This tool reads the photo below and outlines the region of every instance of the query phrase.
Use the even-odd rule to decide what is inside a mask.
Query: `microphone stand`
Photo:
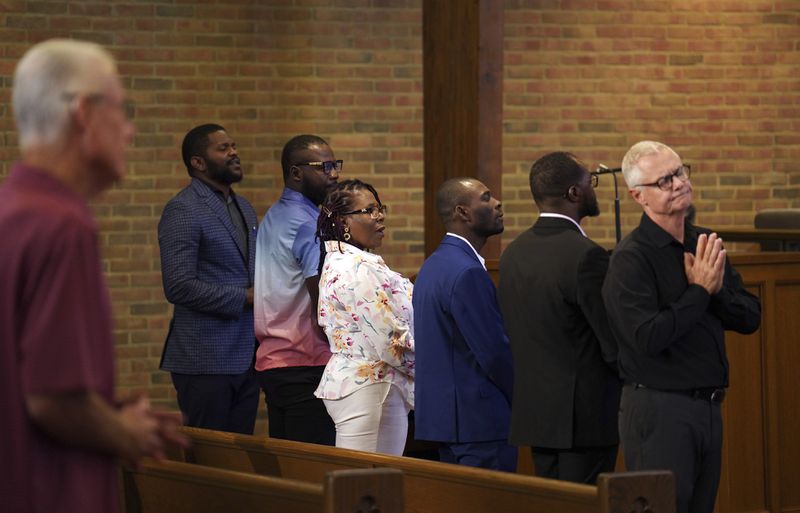
[[[617,173],[621,172],[621,168],[617,168],[611,169],[603,164],[599,164],[598,169],[591,174],[597,175],[606,174],[611,174],[614,181],[614,195],[615,227],[616,243],[618,244],[621,240],[620,200],[619,198]]]
[[[616,173],[612,173],[614,184],[614,191],[615,195],[614,199],[615,221],[615,226],[616,242],[618,245],[621,240],[620,200],[618,192],[618,181]]]

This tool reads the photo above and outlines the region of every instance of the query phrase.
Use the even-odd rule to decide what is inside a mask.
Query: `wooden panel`
[[[435,195],[440,185],[447,179],[462,176],[476,177],[487,185],[497,197],[501,199],[503,21],[503,0],[463,0],[457,1],[423,0],[424,167],[425,213],[425,251],[427,256],[437,247],[444,234],[444,228],[439,220],[435,205]],[[496,259],[500,251],[500,238],[493,237],[481,252]]]
[[[718,512],[766,511],[768,503],[766,477],[768,473],[766,466],[765,425],[766,415],[764,403],[766,384],[764,361],[763,355],[766,349],[765,330],[759,330],[752,335],[743,335],[732,332],[726,332],[726,347],[730,364],[730,386],[723,408],[723,459],[721,480],[718,498]],[[748,286],[751,292],[763,298],[762,287]]]
[[[401,471],[390,469],[365,469],[330,472],[317,482],[310,483],[305,481],[279,478],[179,462],[146,460],[136,469],[122,468],[123,496],[126,513],[345,513],[379,511],[386,513],[403,513],[403,477]]]
[[[781,511],[800,511],[800,435],[800,380],[798,376],[800,364],[800,282],[780,282],[776,285],[775,298],[776,330],[774,335],[776,362],[776,387],[773,392],[777,403],[777,409],[771,419],[778,428],[778,454],[780,473],[780,497]]]
[[[347,470],[328,473],[324,480],[325,496],[325,511],[332,513],[401,513],[405,512],[403,496],[403,476],[401,470],[385,469],[365,469]]]
[[[762,323],[758,333],[748,336],[726,333],[731,371],[731,390],[725,406],[726,412],[723,481],[720,488],[718,510],[723,513],[738,513],[758,511],[781,512],[800,511],[800,491],[797,486],[800,469],[800,444],[796,437],[800,404],[796,366],[800,357],[797,345],[800,320],[800,253],[754,253],[731,256],[731,261],[742,276],[746,285],[760,294],[762,305]],[[762,422],[760,427],[755,425],[756,421]]]
[[[262,512],[289,513],[322,512],[324,507],[323,485],[255,475],[169,461],[161,463],[145,460],[137,470],[123,469],[124,496],[127,513],[216,513],[224,511],[234,513],[251,513]]]
[[[267,438],[218,432],[193,428],[182,428],[192,441],[193,449],[186,454],[203,455],[198,461],[205,465],[247,471],[252,470],[249,461],[274,460],[279,464],[261,468],[281,471],[281,477],[293,477],[304,481],[317,482],[317,476],[334,466],[385,467],[401,470],[404,476],[405,511],[409,513],[430,513],[442,511],[456,511],[460,513],[495,511],[506,513],[594,513],[616,510],[604,502],[608,500],[617,505],[649,504],[653,513],[674,513],[674,484],[669,472],[640,472],[600,475],[604,488],[531,477],[416,459],[363,452]],[[298,475],[286,476],[285,469],[290,469]],[[232,456],[237,451],[248,455],[244,457]],[[205,450],[205,445],[216,449]]]
[[[598,478],[598,490],[601,507],[601,513],[610,513],[644,511],[655,513],[676,513],[675,480],[673,474],[654,471],[649,472],[627,473],[602,473]]]
[[[339,461],[325,457],[324,453],[309,451],[292,452],[287,448],[283,448],[280,444],[272,451],[259,450],[261,446],[256,439],[251,441],[243,440],[233,433],[215,432],[213,437],[207,438],[202,436],[209,431],[186,428],[187,433],[195,440],[193,446],[185,451],[186,461],[216,467],[313,482],[321,482],[329,472],[357,468],[369,469],[373,467],[372,463],[355,460]]]
[[[715,231],[725,242],[735,242],[739,241],[748,242],[757,242],[774,241],[781,242],[800,241],[800,230],[792,229],[749,229],[726,228]]]
[[[598,508],[596,488],[587,486],[416,459],[355,451],[260,437],[224,433],[192,428],[182,428],[192,440],[194,446],[185,454],[200,464],[243,471],[263,471],[268,474],[311,482],[318,482],[319,477],[334,468],[390,467],[404,472],[405,512],[457,511],[461,513],[479,513],[487,511],[502,511],[506,513],[527,513],[543,511],[558,511],[562,513],[596,513]]]

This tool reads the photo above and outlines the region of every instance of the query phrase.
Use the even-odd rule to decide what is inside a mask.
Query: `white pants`
[[[408,427],[408,416],[409,408],[398,389],[389,383],[376,383],[364,387],[343,398],[335,400],[323,400],[326,408],[336,427],[336,447],[396,455],[402,455],[405,445]]]

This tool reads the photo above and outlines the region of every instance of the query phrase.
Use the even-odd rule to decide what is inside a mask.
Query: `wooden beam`
[[[475,177],[488,186],[495,196],[501,199],[502,147],[503,0],[423,0],[424,101],[424,120],[425,252],[427,257],[437,246],[445,232],[436,212],[435,195],[440,185],[447,179],[460,176]],[[492,237],[482,251],[486,258],[500,258],[500,237]]]

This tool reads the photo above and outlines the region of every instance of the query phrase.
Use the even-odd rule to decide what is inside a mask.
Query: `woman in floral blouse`
[[[414,345],[413,334],[412,285],[408,280],[388,268],[381,257],[368,251],[379,247],[384,236],[386,208],[372,186],[359,180],[347,180],[341,182],[331,191],[323,204],[317,228],[321,246],[318,319],[328,338],[332,354],[315,395],[322,398],[336,426],[336,446],[359,450],[399,455],[403,453],[408,426],[407,415],[413,405]]]

